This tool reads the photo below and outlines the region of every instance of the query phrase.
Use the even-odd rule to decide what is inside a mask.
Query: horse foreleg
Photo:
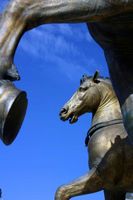
[[[15,74],[13,62],[16,49],[19,42],[23,34],[28,30],[38,26],[42,24],[51,23],[77,22],[81,22],[98,21],[102,19],[106,19],[106,17],[114,15],[124,11],[132,10],[133,3],[132,1],[122,0],[117,1],[117,3],[113,0],[72,0],[16,0],[11,0],[6,9],[0,16],[0,78],[4,78],[4,75],[10,75],[12,78],[17,79]],[[13,66],[12,73],[9,73],[8,69],[12,68],[12,64]]]
[[[58,22],[79,22],[88,21],[88,19],[97,19],[101,18],[104,14],[100,15],[101,11],[101,7],[103,7],[103,14],[107,10],[111,9],[105,9],[106,3],[102,0],[100,0],[96,3],[89,0],[82,1],[82,0],[44,0],[11,0],[6,9],[0,16],[0,79],[4,79],[7,75],[14,79],[18,79],[18,75],[16,78],[16,71],[15,67],[13,63],[15,51],[22,36],[26,31],[42,24]],[[111,4],[109,3],[106,5],[108,6]]]
[[[105,200],[125,200],[126,196],[126,193],[124,192],[117,192],[104,190]]]
[[[78,179],[69,184],[62,186],[58,188],[56,193],[55,196],[55,200],[68,200],[72,197],[73,197],[77,196],[91,193],[96,192],[102,190],[103,186],[102,181],[99,176],[98,177],[97,171],[94,167],[89,173],[82,177],[81,177]]]

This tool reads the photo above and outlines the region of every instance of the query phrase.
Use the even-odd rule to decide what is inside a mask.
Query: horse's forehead
[[[111,86],[111,84],[110,80],[108,80],[98,79],[100,84],[97,85],[102,86]],[[90,78],[91,79],[87,79],[80,85],[84,87],[89,86],[94,84],[93,80]]]
[[[92,84],[92,80],[90,79],[85,80],[81,85],[84,86],[89,86],[90,84],[91,82]]]

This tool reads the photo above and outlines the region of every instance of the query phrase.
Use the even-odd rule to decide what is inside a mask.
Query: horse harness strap
[[[109,121],[96,124],[93,126],[88,130],[87,135],[85,139],[85,145],[87,146],[90,139],[93,134],[98,130],[102,128],[117,124],[119,124],[123,123],[123,120],[121,119],[116,119]]]

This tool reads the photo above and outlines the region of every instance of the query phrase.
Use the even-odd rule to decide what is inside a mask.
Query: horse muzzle
[[[28,102],[26,92],[20,90],[15,87],[13,83],[8,80],[0,80],[0,137],[4,144],[8,145],[12,143],[15,139],[20,129],[26,113],[27,105]]]
[[[59,114],[61,120],[64,121],[68,120],[69,118],[69,123],[71,124],[75,123],[78,119],[78,115],[74,113],[69,111],[69,107],[67,106],[66,106],[62,108]]]

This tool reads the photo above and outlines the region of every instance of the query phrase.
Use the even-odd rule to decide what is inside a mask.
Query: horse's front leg
[[[100,18],[100,14],[101,4],[104,8],[104,3],[100,0],[96,3],[94,3],[90,0],[84,0],[86,1],[78,0],[23,0],[12,0],[7,7],[0,17],[0,80],[8,76],[8,80],[11,76],[11,79],[19,79],[20,76],[16,77],[16,71],[14,64],[13,65],[14,56],[17,46],[23,34],[28,30],[38,26],[45,23],[64,22],[80,22],[85,21],[89,18],[91,19]]]
[[[98,21],[107,17],[121,12],[132,9],[133,3],[132,1],[120,0],[117,5],[114,0],[55,0],[11,0],[5,11],[0,18],[0,78],[4,78],[7,72],[8,71],[8,75],[15,79],[16,77],[16,73],[14,70],[15,68],[13,64],[13,60],[16,49],[20,39],[24,33],[28,30],[38,26],[42,24],[50,23],[75,22],[81,22]],[[7,70],[13,68],[10,71]]]
[[[23,9],[19,6],[18,6],[16,1],[12,1],[7,7],[0,17],[0,79],[6,79],[7,76],[9,78],[7,79],[15,80],[19,79],[19,75],[15,66],[13,63],[14,56],[17,46],[22,34],[23,34],[25,26],[25,21],[22,17],[22,15]]]
[[[90,17],[90,20],[97,18],[100,18],[101,8],[102,6],[105,13],[104,9],[105,3],[103,0],[100,0],[96,3],[91,0],[84,0],[86,1],[78,0],[11,0],[7,7],[0,17],[0,79],[5,79],[6,76],[8,76],[8,79],[20,79],[16,72],[15,65],[13,64],[14,56],[17,46],[23,34],[28,30],[38,26],[45,23],[64,22],[78,22],[87,21]]]
[[[78,196],[95,192],[99,191],[103,189],[103,185],[102,181],[99,176],[98,177],[97,171],[94,167],[89,173],[82,177],[81,177],[73,182],[67,185],[61,186],[57,191],[55,195],[55,200],[68,200],[73,197]]]

